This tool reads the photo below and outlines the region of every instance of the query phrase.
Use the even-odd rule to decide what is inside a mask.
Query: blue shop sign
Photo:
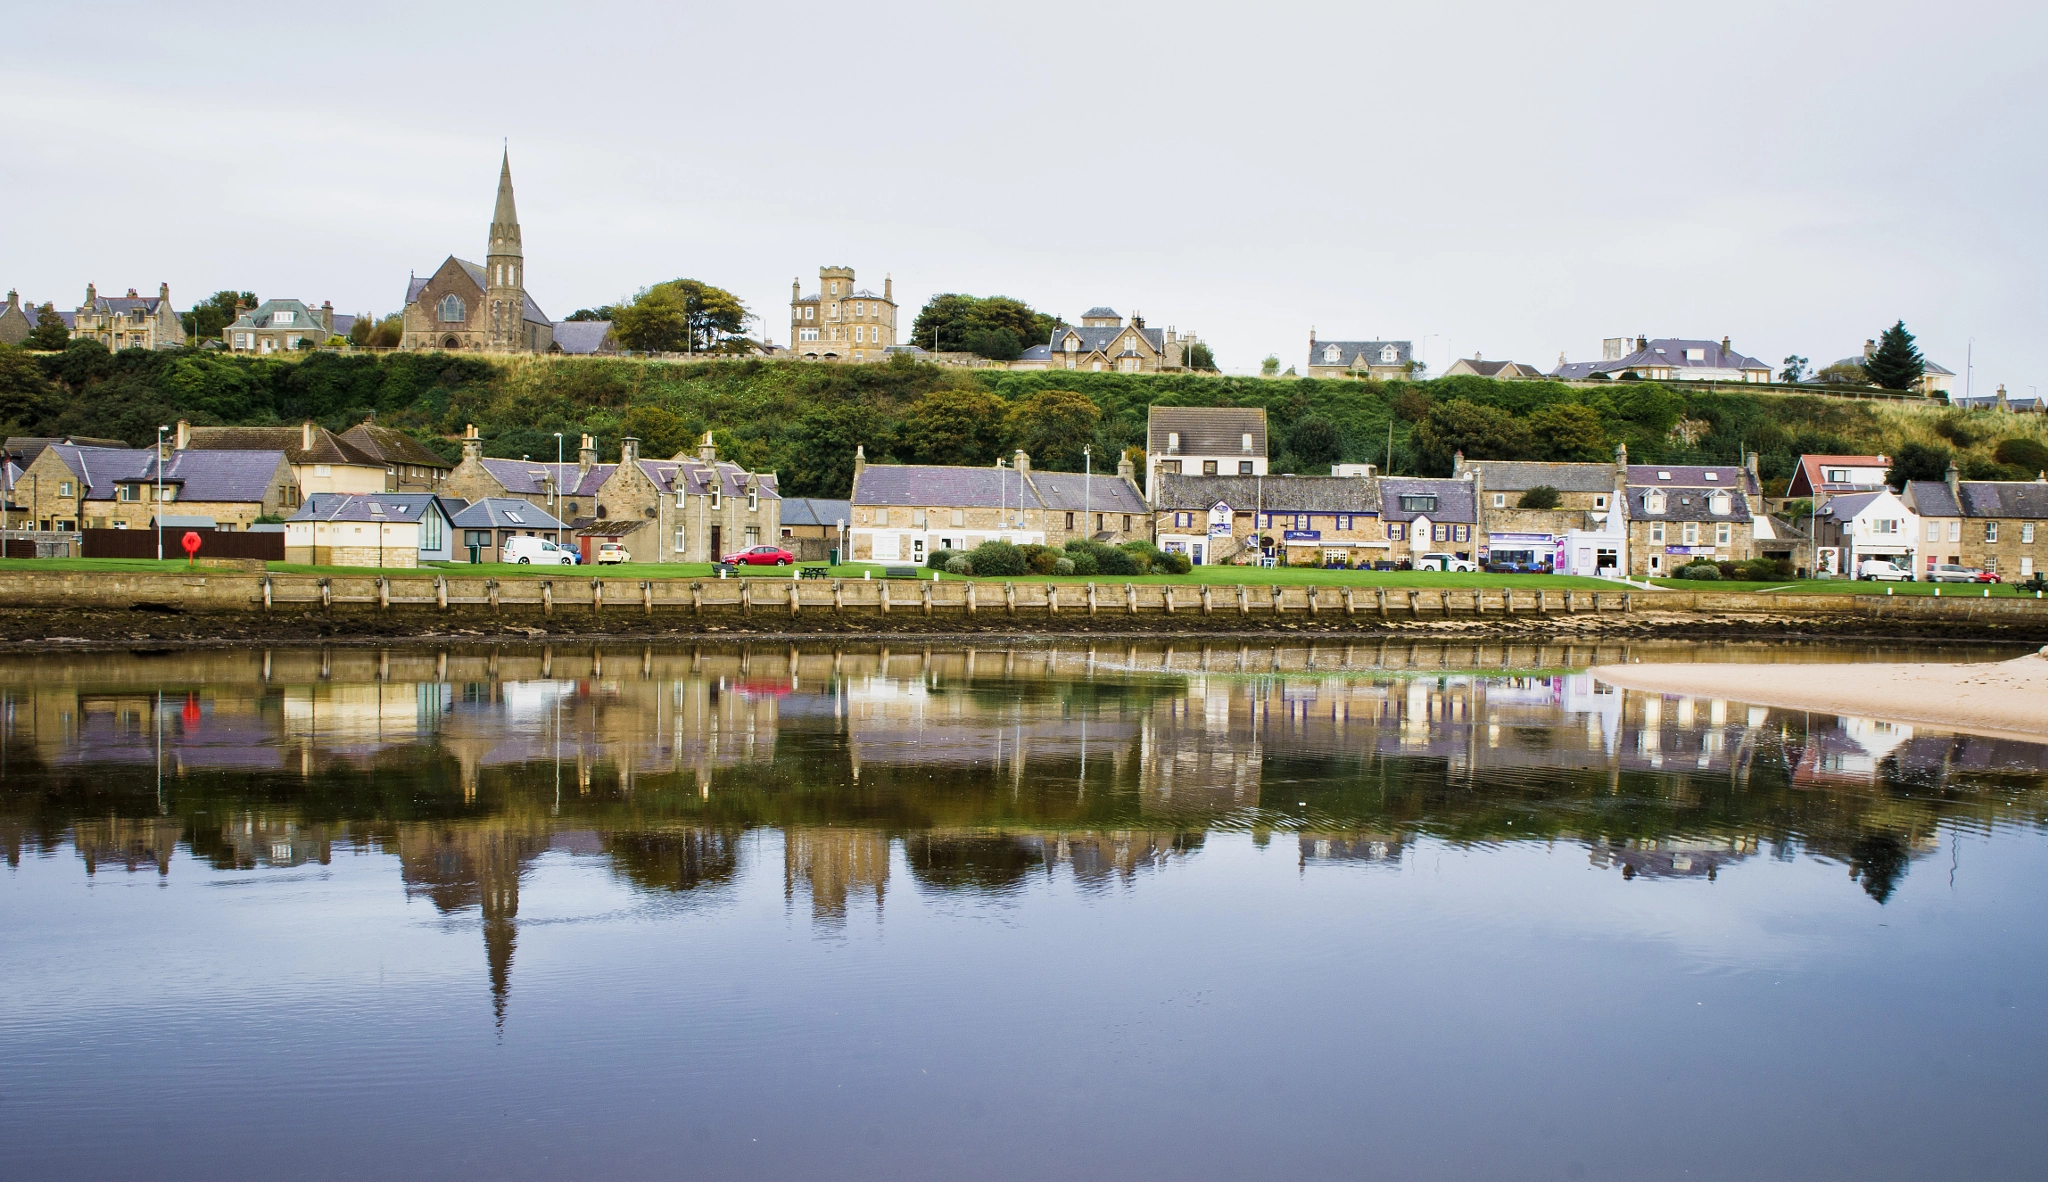
[[[1317,530],[1285,530],[1283,534],[1284,540],[1289,543],[1300,542],[1309,543],[1321,541],[1321,532]]]

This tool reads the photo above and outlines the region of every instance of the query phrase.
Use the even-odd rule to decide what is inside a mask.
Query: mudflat
[[[1598,679],[1624,689],[1734,700],[1753,704],[1917,723],[1993,736],[2038,739],[2048,735],[2048,656],[2037,653],[2002,662],[1823,665],[1803,664],[1636,664],[1596,666],[1589,671]]]

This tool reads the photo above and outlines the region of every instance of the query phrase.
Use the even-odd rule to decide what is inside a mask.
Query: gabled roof
[[[413,493],[342,494],[334,493],[309,494],[305,502],[290,519],[294,521],[416,523],[430,515],[445,512],[439,498],[431,494]]]
[[[1835,497],[1816,511],[1816,516],[1829,516],[1839,520],[1853,519],[1876,502],[1890,495],[1888,490],[1857,493]]]
[[[1176,455],[1266,456],[1268,444],[1266,411],[1262,408],[1171,406],[1153,405],[1148,410],[1147,453],[1149,458],[1165,458]],[[1179,435],[1179,449],[1169,449],[1169,434]],[[1244,450],[1243,435],[1251,434],[1251,451]]]
[[[1802,455],[1788,487],[1788,495],[1810,494],[1816,491],[1851,490],[1863,487],[1856,484],[1830,485],[1822,480],[1822,469],[1837,467],[1889,469],[1890,458],[1880,455]]]
[[[833,528],[840,522],[851,523],[850,501],[813,498],[789,498],[782,501],[780,521],[783,526],[809,526]]]
[[[1101,352],[1107,355],[1120,355],[1123,351],[1117,344],[1127,332],[1143,338],[1154,352],[1164,352],[1164,331],[1157,328],[1058,325],[1053,330],[1048,348],[1052,353],[1065,353],[1062,343],[1069,334],[1080,339],[1079,353]]]
[[[1064,511],[1090,510],[1099,512],[1142,513],[1148,511],[1144,500],[1130,483],[1119,476],[1096,473],[1091,477],[1080,473],[1041,471],[1034,470],[1029,476],[1041,502],[1048,509]]]
[[[1960,517],[1964,515],[1962,509],[1946,483],[1938,480],[1908,481],[1904,493],[1904,498],[1917,514],[1926,517]]]
[[[190,426],[187,442],[188,449],[195,451],[281,451],[292,464],[341,464],[383,468],[383,462],[323,427],[312,427],[312,447],[306,447],[303,425],[256,427],[214,426]]]
[[[526,501],[512,498],[483,498],[471,503],[454,515],[452,524],[457,528],[472,529],[515,528],[556,530],[569,528],[545,510]]]
[[[563,353],[577,355],[595,354],[603,348],[613,329],[612,321],[562,321],[553,323],[553,342]]]
[[[1567,379],[1583,379],[1594,373],[1614,373],[1658,367],[1680,370],[1716,369],[1771,372],[1768,364],[1730,349],[1724,350],[1720,342],[1677,338],[1661,338],[1647,341],[1646,345],[1619,359],[1561,364],[1552,371],[1552,376]],[[1688,351],[1699,351],[1703,356],[1697,360],[1687,357]]]
[[[596,464],[586,472],[580,472],[575,460],[562,463],[493,458],[484,458],[479,462],[509,493],[539,495],[547,492],[547,479],[558,474],[561,483],[560,494],[566,496],[593,495],[616,469],[617,464]]]
[[[1382,518],[1388,521],[1409,521],[1419,517],[1426,517],[1433,522],[1476,523],[1477,517],[1473,482],[1468,480],[1401,477],[1384,477],[1379,480]],[[1402,497],[1432,494],[1437,497],[1437,508],[1433,511],[1403,508]]]
[[[1561,462],[1469,461],[1468,466],[1476,471],[1487,492],[1518,492],[1541,486],[1548,486],[1562,492],[1610,493],[1615,485],[1615,466],[1611,463],[1583,462]]]
[[[1747,498],[1738,486],[1723,490],[1686,486],[1667,487],[1630,485],[1626,491],[1630,518],[1651,521],[1724,521],[1734,523],[1749,520],[1751,515]],[[1716,515],[1710,511],[1709,499],[1716,491],[1730,496],[1730,512]],[[1660,513],[1649,513],[1645,508],[1645,498],[1655,491],[1665,495],[1665,510]]]
[[[338,436],[341,441],[373,461],[386,465],[413,465],[445,470],[451,469],[453,465],[404,431],[366,421],[350,428]]]
[[[1016,470],[1007,468],[928,465],[892,465],[868,464],[856,477],[849,503],[856,505],[937,507],[1018,508],[1040,509],[1044,507],[1031,485]]]
[[[1376,366],[1403,365],[1412,358],[1412,343],[1408,341],[1361,340],[1349,341],[1312,340],[1308,363],[1312,367],[1338,366],[1347,368]],[[1395,346],[1395,355],[1392,361],[1383,360],[1384,348],[1389,345]],[[1330,351],[1333,347],[1337,350],[1334,359]]]
[[[1964,515],[1973,518],[2005,518],[2048,519],[2048,483],[2037,480],[2020,482],[1998,481],[1962,481],[1959,486]]]
[[[1759,492],[1748,484],[1748,469],[1737,465],[1632,465],[1627,468],[1627,483],[1649,487],[1721,488]]]
[[[195,502],[261,502],[267,494],[286,460],[282,450],[209,451],[187,450],[174,452],[164,471],[165,482],[179,484],[179,500]],[[155,465],[151,462],[140,475],[144,481],[154,480]],[[144,449],[144,455],[153,458],[155,451]]]
[[[1375,481],[1355,477],[1305,476],[1178,475],[1163,472],[1155,478],[1153,509],[1165,511],[1208,511],[1221,501],[1240,513],[1254,511],[1371,514],[1382,511],[1382,491]]]
[[[1120,313],[1107,306],[1096,306],[1085,312],[1082,317],[1089,319],[1102,318],[1116,318],[1121,319]]]
[[[89,499],[107,500],[114,498],[114,484],[134,481],[145,471],[153,471],[154,450],[123,447],[110,448],[78,445],[66,442],[50,444],[36,453],[51,452],[70,471],[79,477]]]
[[[60,437],[8,437],[0,446],[9,454],[17,458],[24,467],[32,462],[48,446],[61,443],[82,447],[118,449],[127,449],[129,445],[124,440],[82,436],[64,436]]]
[[[715,484],[722,496],[741,496],[745,494],[748,473],[740,464],[721,460],[709,465],[694,457],[686,456],[677,459],[636,461],[643,475],[663,494],[672,494],[679,490],[689,495],[701,495],[709,492]],[[763,499],[780,499],[773,473],[756,474],[756,486]]]
[[[302,301],[294,299],[273,299],[264,301],[253,309],[244,309],[229,327],[243,329],[296,328],[308,329],[325,328],[320,313]],[[273,324],[274,316],[280,312],[288,313],[292,319],[284,324]],[[344,331],[337,326],[336,332]]]

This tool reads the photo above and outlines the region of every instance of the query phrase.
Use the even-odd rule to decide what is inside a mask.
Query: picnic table
[[[825,564],[816,564],[799,567],[799,577],[808,580],[823,580],[829,578],[829,566]]]

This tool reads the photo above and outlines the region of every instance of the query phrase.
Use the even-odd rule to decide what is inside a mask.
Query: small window
[[[1132,517],[1128,513],[1122,516],[1123,525],[1122,527],[1124,531],[1129,531],[1132,527]]]
[[[1497,493],[1493,494],[1492,503],[1494,508],[1504,508],[1506,505],[1506,498],[1504,494]]]
[[[1603,495],[1594,497],[1594,507],[1597,509],[1605,509],[1607,506],[1607,497]]]
[[[965,510],[956,508],[951,510],[951,517],[950,524],[955,527],[960,527],[964,526]]]
[[[1391,540],[1403,540],[1406,536],[1406,524],[1396,522],[1387,524],[1387,537]]]
[[[710,510],[715,511],[720,510],[722,502],[722,493],[720,488],[714,487],[710,494]]]
[[[508,511],[505,513],[506,519],[515,524],[520,525],[524,525],[523,516],[518,512]]]
[[[59,497],[68,497],[72,496],[72,482],[68,481],[59,481]]]
[[[1241,475],[1254,475],[1254,465],[1252,461],[1240,461],[1238,467],[1238,473]]]
[[[749,512],[758,511],[759,505],[759,496],[758,489],[749,488],[747,496],[747,506]]]
[[[1985,534],[1985,541],[1988,543],[1996,543],[1998,540],[1998,522],[1992,521],[1986,523]]]
[[[1218,462],[1214,460],[1203,461],[1203,475],[1218,475]]]
[[[1065,514],[1065,528],[1070,531],[1075,528],[1075,515],[1072,511]]]
[[[2021,542],[2025,544],[2032,544],[2035,539],[2035,524],[2031,522],[2021,524]]]
[[[1453,530],[1453,540],[1459,542],[1465,542],[1470,540],[1471,527],[1467,525],[1456,525]]]
[[[1668,471],[1659,471],[1657,475],[1658,479],[1663,480],[1668,480],[1672,479],[1672,474]]]
[[[1427,513],[1436,511],[1438,498],[1433,494],[1405,494],[1400,497],[1402,511],[1408,512]]]
[[[1650,528],[1650,541],[1654,544],[1661,544],[1665,542],[1666,536],[1664,523],[1653,523]]]
[[[889,523],[889,510],[885,507],[875,509],[874,522],[877,526],[887,526]]]
[[[1177,451],[1180,447],[1180,434],[1177,432],[1168,432],[1168,451]]]

